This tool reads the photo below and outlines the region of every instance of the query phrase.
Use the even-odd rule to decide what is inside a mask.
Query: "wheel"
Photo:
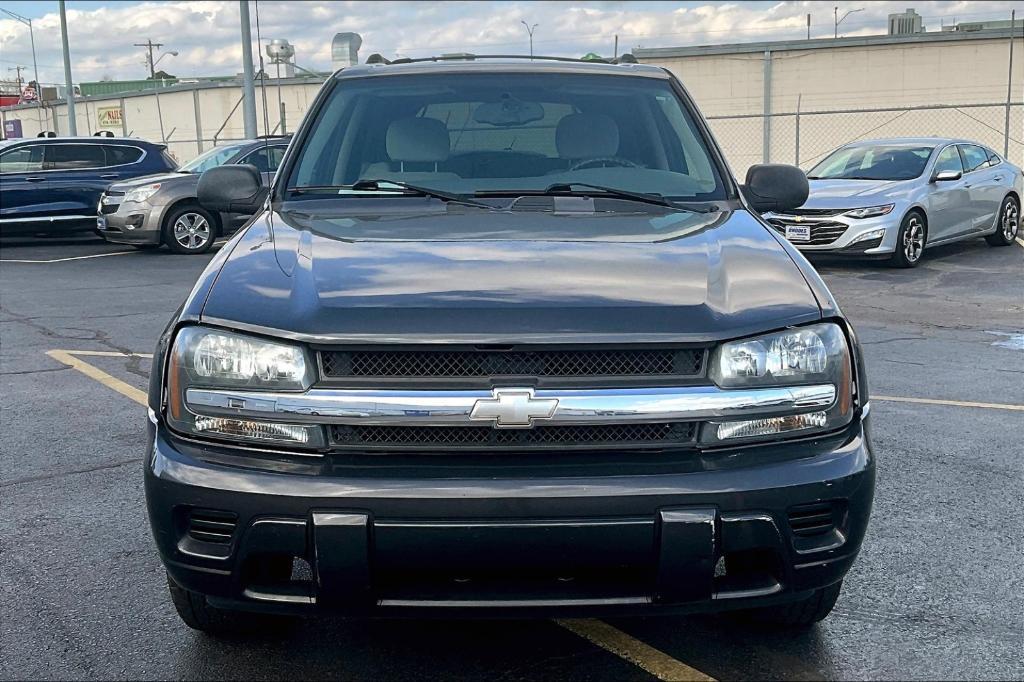
[[[195,205],[187,205],[175,209],[165,220],[163,240],[172,252],[180,254],[202,254],[209,250],[213,244],[216,230],[214,218],[207,210]]]
[[[1020,207],[1016,198],[1009,194],[1003,201],[998,216],[996,233],[984,237],[991,246],[1008,246],[1013,244],[1019,232],[1020,224]]]
[[[154,250],[159,248],[161,244],[132,244],[131,246],[136,249],[142,251]]]
[[[834,608],[842,587],[842,581],[815,591],[812,595],[802,600],[792,603],[733,612],[728,615],[731,619],[742,622],[768,624],[796,628],[808,627],[826,618]]]
[[[229,610],[211,606],[203,595],[187,590],[176,583],[168,573],[167,582],[172,602],[181,620],[191,628],[215,636],[240,635],[280,631],[292,624],[293,619],[285,616]]]
[[[910,211],[904,218],[900,226],[897,238],[896,248],[889,263],[895,267],[909,268],[918,266],[921,259],[926,242],[927,234],[923,215],[916,211]]]

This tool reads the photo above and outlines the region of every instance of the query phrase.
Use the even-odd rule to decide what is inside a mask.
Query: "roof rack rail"
[[[417,58],[406,57],[389,60],[378,54],[371,55],[367,60],[366,64],[381,64],[396,65],[429,62],[456,61],[471,61],[479,59],[517,59],[537,61],[549,61],[579,63],[597,63],[612,64],[637,63],[636,59],[632,54],[626,53],[615,59],[601,58],[593,58],[587,59],[555,56],[510,54],[481,54],[459,53],[445,55]]]
[[[272,133],[270,134],[258,135],[253,139],[269,139],[278,138],[291,137],[293,133]]]

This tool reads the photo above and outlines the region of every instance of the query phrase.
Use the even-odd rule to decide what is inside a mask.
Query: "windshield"
[[[694,121],[666,80],[641,77],[534,73],[395,76],[343,80],[324,103],[285,186],[292,193],[308,188],[393,198],[397,192],[363,183],[356,191],[351,187],[360,181],[387,180],[461,196],[542,192],[558,184],[565,191],[601,192],[593,187],[660,195],[674,200],[708,201],[727,197],[722,181]],[[589,184],[591,189],[577,188],[572,184]]]
[[[814,167],[806,176],[810,179],[857,179],[880,180],[902,180],[915,178],[921,175],[934,148],[933,146],[878,145],[841,148],[835,151]]]
[[[226,145],[228,146],[215,147],[202,153],[185,164],[181,166],[178,170],[182,172],[187,172],[199,174],[208,169],[222,165],[237,154],[245,145]]]

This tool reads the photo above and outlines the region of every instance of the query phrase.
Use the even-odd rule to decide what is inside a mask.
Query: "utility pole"
[[[17,85],[19,96],[20,98],[22,82],[21,71],[27,68],[24,66],[15,66],[9,68],[8,71],[12,70],[16,71],[16,78],[15,80]]]
[[[1010,118],[1012,98],[1013,68],[1013,56],[1015,36],[1015,10],[1011,10],[1011,23],[1008,66],[1009,71],[1005,118],[1004,145],[1004,157],[1009,156],[1010,124]]]
[[[59,8],[63,53],[63,62],[66,86],[66,97],[69,131],[69,135],[73,137],[77,135],[77,123],[75,111],[75,98],[70,59],[65,0],[59,0]]]
[[[257,137],[256,106],[256,98],[254,80],[251,30],[249,14],[248,0],[239,0],[243,62],[243,110],[244,132],[246,138],[253,139]]]
[[[144,43],[137,43],[133,45],[137,47],[145,47],[148,51],[147,64],[150,74],[150,79],[155,80],[155,65],[153,56],[154,48],[158,49],[164,46],[160,43],[154,43],[149,39]]]
[[[810,39],[811,23],[811,14],[807,12],[806,19],[806,27],[807,31],[806,36],[808,40]]]
[[[539,24],[528,25],[525,20],[521,20],[529,35],[530,47],[530,56],[532,60],[534,54],[533,45],[533,37],[535,29],[537,28]]]
[[[37,115],[40,131],[43,131],[41,86],[39,79],[34,38],[34,33],[32,20],[18,14],[2,8],[0,8],[0,12],[3,12],[18,21],[28,26],[30,35],[31,47],[33,59],[33,69],[35,81],[35,101],[37,109]]]

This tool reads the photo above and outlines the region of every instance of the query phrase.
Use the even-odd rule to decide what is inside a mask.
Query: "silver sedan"
[[[1011,245],[1018,236],[1024,183],[1021,169],[985,146],[965,140],[941,138],[898,138],[853,142],[834,151],[807,173],[811,195],[802,207],[784,213],[766,213],[763,217],[805,254],[824,254],[889,259],[894,266],[916,267],[927,247],[982,236],[993,246]]]

